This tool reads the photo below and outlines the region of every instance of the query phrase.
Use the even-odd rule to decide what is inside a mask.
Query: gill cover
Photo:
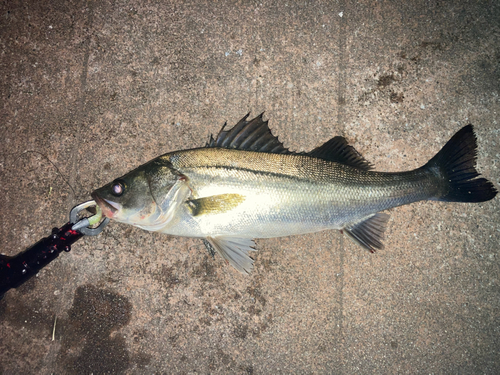
[[[92,196],[100,206],[105,215],[117,221],[134,225],[147,230],[156,231],[168,225],[175,216],[175,212],[179,205],[191,194],[186,178],[175,170],[167,160],[154,160],[134,170],[114,181],[93,192]]]
[[[148,222],[143,224],[135,224],[140,228],[152,231],[158,231],[172,223],[181,204],[185,203],[191,194],[191,190],[186,177],[173,168],[170,162],[163,160],[161,161],[153,161],[151,167],[153,173],[148,173],[147,176],[150,193],[155,203],[155,211]]]

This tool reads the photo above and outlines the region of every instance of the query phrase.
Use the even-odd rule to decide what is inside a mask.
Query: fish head
[[[166,212],[172,211],[172,205],[179,200],[178,194],[174,194],[178,191],[180,177],[169,167],[153,161],[142,166],[92,192],[91,196],[100,207],[105,216],[117,221],[149,229],[155,226],[164,224],[168,218]]]

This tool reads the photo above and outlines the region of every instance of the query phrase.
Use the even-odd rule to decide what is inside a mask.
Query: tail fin
[[[496,196],[497,191],[491,182],[483,178],[475,178],[480,175],[475,168],[476,164],[477,145],[475,135],[473,131],[473,126],[469,124],[456,133],[446,144],[424,167],[434,171],[440,175],[444,180],[448,182],[448,188],[442,196],[434,198],[437,200],[455,202],[481,202],[490,200]]]

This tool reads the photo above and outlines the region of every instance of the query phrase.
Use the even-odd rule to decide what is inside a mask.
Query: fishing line
[[[50,160],[49,157],[42,153],[38,151],[32,150],[28,150],[21,153],[17,153],[5,154],[3,155],[18,155],[18,156],[14,161],[13,163],[15,163],[24,155],[31,153],[37,154],[41,156],[49,162],[55,169],[57,173],[69,187],[72,191],[76,197],[76,193],[74,189],[67,179],[64,176],[55,163]]]

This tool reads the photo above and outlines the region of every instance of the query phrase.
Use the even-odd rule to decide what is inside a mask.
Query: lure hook
[[[105,226],[109,223],[110,219],[106,217],[101,221],[102,217],[102,212],[99,206],[94,200],[89,200],[91,201],[84,202],[74,207],[70,212],[70,222],[73,223],[72,230],[77,230],[84,235],[95,236],[102,232]],[[87,208],[91,207],[95,206],[96,210],[96,214],[92,216],[79,219],[79,214]],[[100,223],[96,228],[90,228],[98,223]]]

